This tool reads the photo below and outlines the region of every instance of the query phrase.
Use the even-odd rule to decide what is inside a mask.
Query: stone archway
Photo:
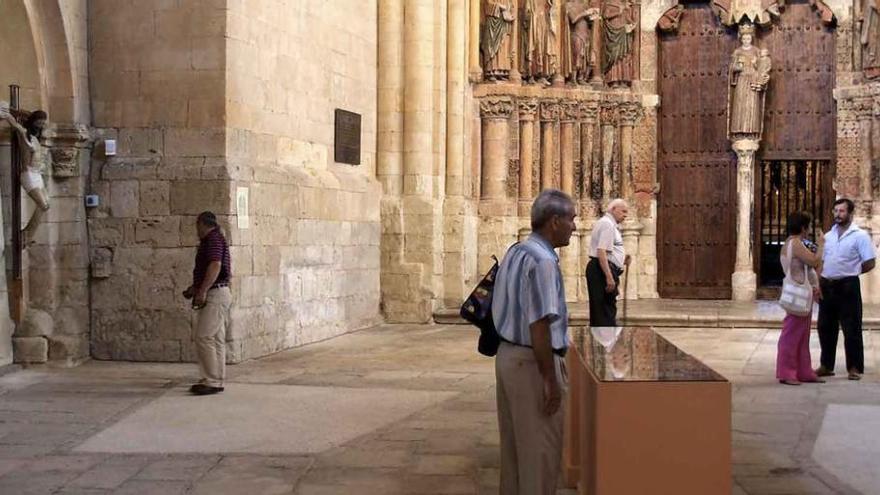
[[[59,165],[68,165],[63,157],[72,157],[71,161],[77,161],[78,149],[86,146],[84,130],[90,119],[89,115],[86,46],[87,32],[85,3],[40,0],[11,0],[0,2],[0,17],[5,21],[0,28],[0,57],[3,67],[0,77],[0,100],[9,100],[9,84],[17,84],[20,88],[20,107],[27,110],[42,109],[48,112],[51,125],[44,137],[57,164],[44,173],[58,177]],[[23,294],[28,291],[27,274],[36,271],[40,291],[54,291],[59,268],[53,238],[58,235],[49,235],[42,246],[38,257],[44,261],[28,268],[24,282],[0,276],[0,367],[12,361],[12,335],[14,327],[11,316],[22,315]],[[3,264],[12,252],[8,243],[11,237],[11,226],[10,134],[5,124],[0,124],[0,168],[4,171],[2,179],[2,216],[4,249],[0,260]],[[22,342],[16,342],[16,361],[33,361]],[[40,335],[39,354],[47,356],[50,344],[45,334]],[[24,218],[30,217],[29,201],[24,201],[22,209]],[[54,303],[58,297],[42,298]],[[22,336],[22,329],[18,329],[16,337]],[[57,220],[50,213],[49,222]],[[42,308],[50,313],[56,308]],[[8,297],[11,288],[15,297]]]

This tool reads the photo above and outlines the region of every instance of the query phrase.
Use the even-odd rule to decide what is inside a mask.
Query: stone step
[[[658,308],[643,308],[639,310],[630,310],[626,317],[621,317],[621,306],[618,307],[618,324],[629,326],[679,327],[700,328],[780,328],[785,313],[772,302],[760,302],[752,311],[741,309],[739,304],[732,304],[730,308],[716,306],[699,310],[689,310],[670,303],[669,310],[663,311]],[[438,310],[434,314],[434,322],[440,324],[468,324],[459,315],[459,308]],[[863,330],[880,330],[880,307],[865,306],[864,310]],[[584,310],[570,311],[570,326],[589,326],[588,312]],[[816,325],[816,311],[814,311],[812,326]]]

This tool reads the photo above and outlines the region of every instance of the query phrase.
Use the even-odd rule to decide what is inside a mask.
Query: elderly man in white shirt
[[[821,350],[820,365],[815,372],[819,376],[833,376],[834,372],[839,326],[843,329],[847,373],[850,380],[859,380],[864,372],[864,355],[862,335],[862,306],[859,276],[875,268],[876,253],[869,235],[852,222],[854,204],[851,200],[843,198],[835,201],[833,208],[835,225],[824,235],[823,264],[820,282],[821,294],[819,305],[818,328]]]
[[[625,254],[624,245],[619,226],[628,216],[628,205],[624,199],[614,199],[607,205],[606,212],[593,226],[588,253],[590,257],[585,273],[589,298],[589,317],[591,327],[612,327],[617,326],[616,318],[620,276],[630,261],[630,256]]]
[[[563,423],[562,396],[567,380],[563,361],[569,342],[567,331],[568,317],[563,281],[555,248],[568,245],[575,226],[575,206],[571,198],[561,191],[550,189],[541,192],[532,205],[531,214],[532,233],[526,240],[511,247],[503,258],[496,276],[492,305],[492,315],[501,341],[496,358],[496,387],[501,456],[500,491],[501,495],[554,495],[561,464]]]

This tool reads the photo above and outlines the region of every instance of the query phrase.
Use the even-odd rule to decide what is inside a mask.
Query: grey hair
[[[531,227],[533,231],[539,230],[554,216],[561,216],[570,214],[574,209],[574,204],[572,198],[567,194],[559,190],[553,189],[544,189],[534,201],[531,208]]]
[[[627,201],[621,198],[617,198],[612,200],[608,203],[605,211],[610,212],[614,209],[621,206],[628,207]]]

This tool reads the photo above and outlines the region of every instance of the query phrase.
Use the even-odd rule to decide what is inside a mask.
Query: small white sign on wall
[[[236,195],[236,209],[239,229],[249,229],[249,188],[245,187],[238,187]]]

